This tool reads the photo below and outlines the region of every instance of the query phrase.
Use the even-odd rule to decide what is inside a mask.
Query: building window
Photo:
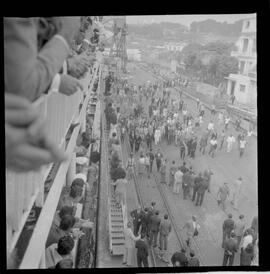
[[[248,46],[248,40],[249,39],[245,38],[243,40],[243,50],[242,50],[244,53],[247,52]]]
[[[241,85],[240,83],[240,92],[245,92],[245,85]]]
[[[246,24],[246,29],[249,27],[250,23],[250,21],[247,21]]]
[[[240,61],[239,72],[241,74],[243,74],[244,73],[245,61]]]

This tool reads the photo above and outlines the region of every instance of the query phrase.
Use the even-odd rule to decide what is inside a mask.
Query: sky
[[[213,19],[220,22],[234,23],[235,21],[239,20],[256,16],[256,14],[212,14],[208,15],[204,14],[203,15],[199,15],[195,14],[197,15],[161,15],[139,16],[128,16],[127,15],[126,20],[128,24],[145,23],[153,23],[168,22],[179,23],[185,25],[189,27],[192,22],[195,21],[201,21],[209,19]]]

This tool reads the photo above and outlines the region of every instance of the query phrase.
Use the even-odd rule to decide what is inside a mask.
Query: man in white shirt
[[[246,144],[246,140],[240,140],[239,143],[240,159],[243,155]]]
[[[238,207],[238,203],[240,194],[241,194],[242,179],[240,176],[235,182],[233,185],[233,195],[231,203],[236,210]]]
[[[179,194],[180,190],[180,186],[182,182],[183,173],[181,171],[179,166],[177,172],[176,170],[174,177],[175,175],[174,182],[173,193]]]
[[[133,262],[132,264],[133,256],[134,258],[133,253],[135,249],[135,242],[140,239],[140,236],[136,237],[133,232],[131,228],[131,222],[129,222],[128,221],[127,226],[124,230],[125,240],[125,250],[123,258],[123,264],[127,266],[131,266],[135,263]]]
[[[232,135],[228,136],[227,141],[227,152],[229,153],[232,149],[233,144],[235,141],[235,137],[231,134]]]
[[[211,156],[212,156],[212,159],[214,157],[214,153],[217,147],[217,140],[218,139],[214,138],[210,140],[210,149],[208,154]]]
[[[253,236],[250,234],[246,234],[248,235],[244,236],[243,241],[241,247],[241,248],[245,249],[248,245],[249,243],[250,245],[253,241]]]
[[[208,125],[208,129],[209,131],[213,131],[214,129],[214,125],[213,121],[210,121]]]

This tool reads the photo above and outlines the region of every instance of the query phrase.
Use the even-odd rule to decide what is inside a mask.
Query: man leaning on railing
[[[4,18],[4,38],[5,82],[5,132],[6,154],[6,165],[8,169],[20,172],[34,170],[45,164],[52,162],[60,162],[66,159],[67,155],[60,151],[56,144],[49,140],[45,127],[45,122],[38,111],[30,102],[39,98],[41,94],[53,91],[59,92],[68,95],[72,94],[83,88],[81,84],[77,79],[85,72],[86,63],[86,59],[74,57],[68,60],[68,72],[72,74],[72,70],[79,68],[79,72],[74,77],[64,74],[60,74],[63,64],[68,57],[70,50],[70,46],[80,23],[79,17],[52,17],[48,18]],[[89,60],[88,67],[91,62]]]

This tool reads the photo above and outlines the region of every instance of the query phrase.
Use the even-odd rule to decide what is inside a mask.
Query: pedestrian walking
[[[131,210],[130,216],[132,217],[133,223],[134,235],[137,236],[142,224],[143,213],[141,208],[139,205],[138,208],[132,211]]]
[[[224,120],[224,116],[223,112],[219,112],[218,119],[218,125],[222,125],[222,124]]]
[[[127,172],[127,179],[130,180],[131,180],[134,173],[135,164],[135,160],[133,156],[133,153],[130,153],[130,156],[127,162],[127,168],[126,166]]]
[[[195,154],[197,146],[197,138],[195,135],[194,137],[191,144],[190,153],[191,158],[195,159]]]
[[[159,211],[157,210],[150,218],[150,236],[149,245],[151,246],[153,241],[153,247],[156,247],[157,245],[157,240],[160,226],[161,220],[159,216]]]
[[[180,190],[180,186],[182,182],[182,178],[183,174],[181,171],[181,167],[179,167],[177,171],[175,173],[174,182],[173,193],[178,194],[179,194]]]
[[[208,154],[213,158],[214,158],[214,154],[217,147],[217,140],[218,139],[214,138],[210,140],[210,147],[209,152]]]
[[[143,176],[145,169],[145,158],[143,154],[141,154],[139,159],[138,162],[138,173],[139,177]]]
[[[240,151],[239,152],[239,157],[241,158],[243,155],[245,148],[246,144],[246,140],[243,139],[243,140],[238,141],[240,142],[239,147]]]
[[[189,248],[190,246],[191,237],[192,238],[198,236],[199,232],[200,225],[197,222],[196,216],[192,216],[192,219],[186,222],[182,229],[185,229],[186,231],[186,243]]]
[[[224,245],[224,253],[223,262],[223,266],[227,266],[227,265],[229,261],[229,266],[232,266],[234,261],[235,254],[237,251],[237,242],[235,239],[235,233],[233,232],[232,231],[228,239],[225,240]]]
[[[233,145],[235,142],[235,137],[231,134],[232,135],[228,136],[227,141],[227,151],[228,153],[231,152]]]
[[[167,164],[166,166],[167,161],[165,158],[162,162],[160,170],[160,183],[162,183],[167,184],[166,179],[166,174]]]
[[[136,237],[133,233],[131,227],[131,222],[129,222],[128,221],[127,226],[124,230],[125,242],[125,250],[123,258],[123,264],[127,266],[132,266],[133,264],[133,254],[135,246],[135,241],[139,240],[140,238],[140,236]]]
[[[230,117],[227,116],[225,119],[225,131],[227,131],[230,120]]]
[[[160,149],[158,149],[157,153],[155,155],[157,169],[158,173],[160,171],[161,163],[163,156],[161,152],[160,153]]]
[[[170,168],[169,173],[170,174],[169,177],[169,187],[173,187],[174,183],[174,179],[175,173],[177,170],[177,168],[175,164],[175,161],[172,161],[172,164]]]
[[[234,229],[237,241],[237,244],[238,250],[243,236],[244,235],[244,231],[246,226],[246,223],[244,219],[244,215],[242,213],[239,217],[239,218],[235,223],[235,227]]]
[[[219,149],[220,151],[223,147],[223,146],[225,139],[226,135],[224,130],[223,129],[220,137],[220,145]]]
[[[180,140],[180,146],[179,144],[180,148],[180,157],[183,161],[187,152],[187,146],[183,138]]]
[[[167,253],[168,247],[168,239],[171,232],[171,223],[168,219],[168,215],[166,214],[165,214],[163,219],[160,224],[159,239],[159,246],[161,253],[161,258],[166,262],[168,262],[168,251]]]
[[[203,156],[205,153],[205,149],[207,145],[207,136],[205,135],[206,136],[202,136],[200,140],[200,146],[199,151],[202,152]]]
[[[231,234],[231,233],[234,229],[235,227],[235,223],[233,219],[231,218],[233,217],[231,213],[229,213],[228,216],[228,218],[224,220],[222,227],[223,235],[222,244],[222,248],[224,248],[225,240],[229,238]]]
[[[226,209],[226,201],[229,196],[230,192],[229,190],[228,183],[224,182],[225,183],[221,186],[220,187],[217,193],[217,199],[218,205],[221,205],[222,210],[225,211]]]
[[[203,177],[201,178],[203,179],[199,181],[198,184],[197,196],[196,203],[195,205],[197,206],[201,206],[204,199],[205,192],[208,188],[208,184],[207,180]]]
[[[135,138],[135,131],[132,131],[129,135],[129,140],[131,152],[133,152],[134,148]]]
[[[142,210],[141,219],[142,217],[141,222],[141,234],[143,234],[147,235],[148,225],[148,208],[144,208],[143,212]]]
[[[152,173],[153,164],[155,157],[152,151],[152,150],[151,148],[149,154],[150,168],[150,173]]]
[[[194,202],[196,198],[198,189],[203,179],[201,171],[198,175],[198,176],[195,177],[193,186],[193,190],[192,201]]]
[[[144,267],[148,267],[148,247],[146,243],[146,241],[145,234],[141,234],[141,235],[140,239],[136,241],[135,246],[136,249],[137,247],[137,263],[138,267],[142,267],[142,264]]]
[[[197,108],[198,111],[200,104],[200,99],[198,97],[196,100]]]
[[[182,178],[182,182],[183,198],[184,200],[187,199],[187,198],[190,194],[191,180],[192,180],[191,173],[192,172],[188,171],[184,173]]]
[[[242,178],[240,177],[234,182],[232,191],[233,193],[232,192],[232,197],[231,204],[232,204],[234,209],[238,210],[238,206],[239,198],[241,194],[242,182]]]

